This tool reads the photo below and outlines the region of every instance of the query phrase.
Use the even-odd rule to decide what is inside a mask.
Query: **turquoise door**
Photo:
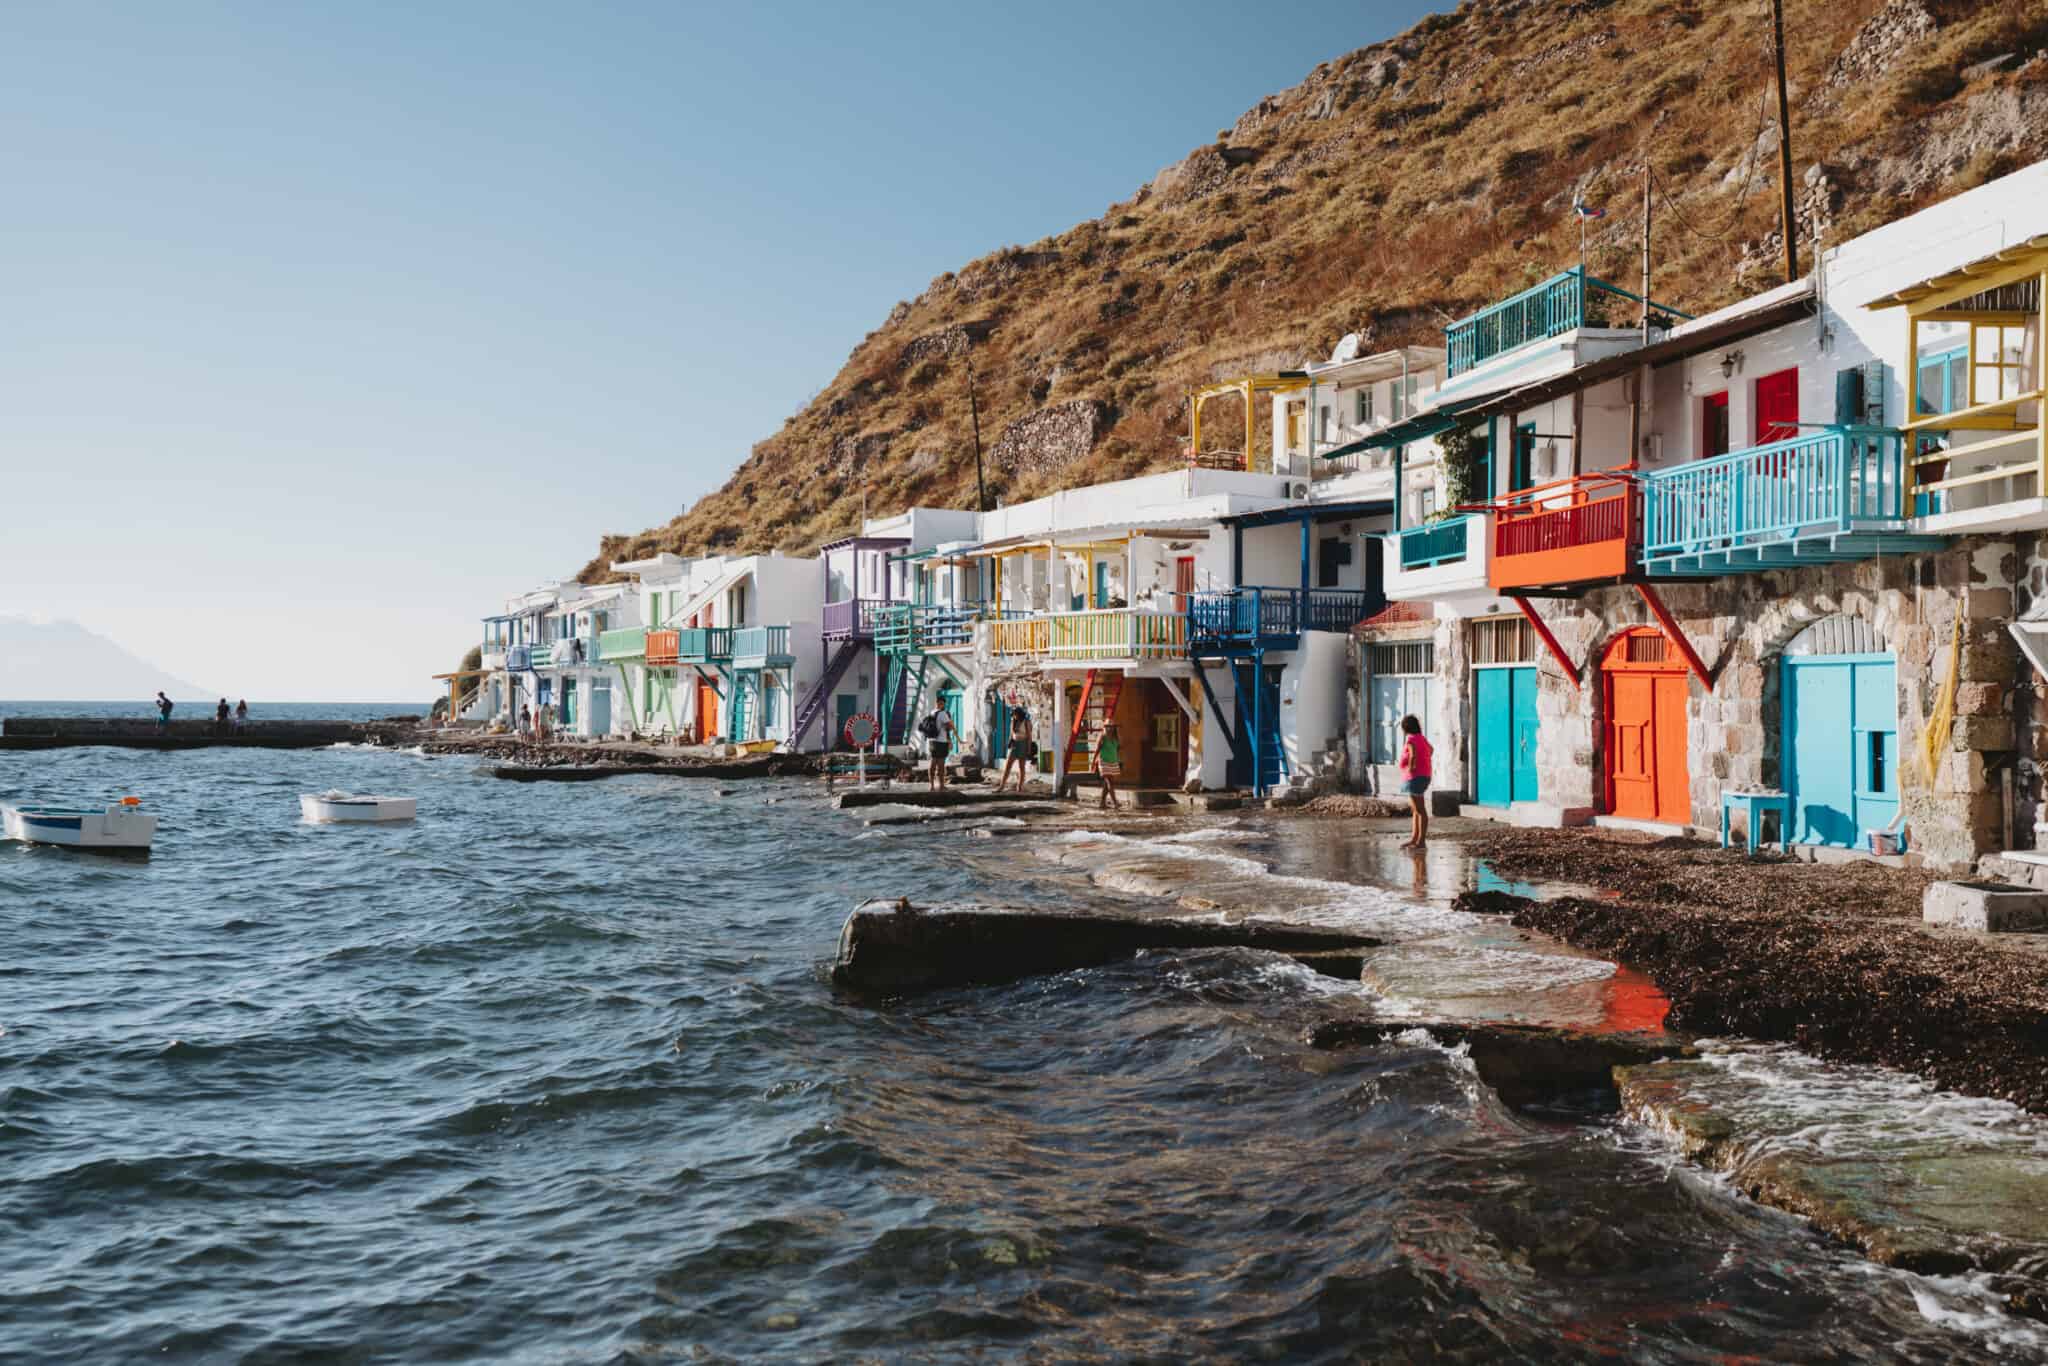
[[[1106,608],[1109,604],[1108,581],[1109,565],[1107,561],[1096,561],[1094,565],[1094,600],[1091,605],[1098,609]]]
[[[1798,842],[1845,847],[1866,846],[1868,832],[1886,829],[1899,813],[1895,671],[1893,655],[1786,657],[1782,666],[1784,785],[1793,803],[1792,838]]]
[[[835,721],[832,734],[828,739],[828,747],[837,747],[845,744],[844,735],[846,724],[859,710],[859,700],[856,694],[837,694],[835,701]]]
[[[953,723],[956,738],[964,733],[964,694],[958,687],[948,684],[940,689],[940,698]]]
[[[608,681],[593,681],[590,697],[590,732],[594,737],[608,734],[611,728],[611,694]]]
[[[1475,707],[1475,801],[1481,805],[1504,806],[1513,802],[1535,800],[1539,795],[1536,767],[1537,718],[1535,666],[1513,666],[1474,669]]]
[[[1511,675],[1512,717],[1514,753],[1511,769],[1512,801],[1534,801],[1539,795],[1536,763],[1538,738],[1536,697],[1537,693],[1537,669],[1533,666],[1521,666],[1508,671]]]

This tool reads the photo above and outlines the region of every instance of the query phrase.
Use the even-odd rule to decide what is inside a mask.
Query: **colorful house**
[[[647,626],[642,637],[615,641],[616,659],[636,658],[638,718],[646,733],[671,735],[686,743],[787,742],[795,714],[794,700],[817,680],[822,652],[814,592],[818,561],[773,554],[687,559],[665,553],[645,560],[616,562],[612,569],[637,579]]]
[[[892,517],[868,519],[859,533],[823,546],[809,590],[820,609],[823,657],[818,673],[801,693],[788,738],[793,749],[827,749],[840,745],[847,721],[860,712],[873,716],[886,728],[886,743],[899,744],[909,735],[924,681],[931,680],[928,658],[915,645],[910,619],[897,614],[897,609],[917,606],[917,577],[911,565],[943,544],[973,538],[977,514],[970,510],[914,508]]]
[[[1776,792],[1794,842],[1870,848],[1904,841],[1940,863],[1963,864],[2010,838],[1991,811],[1992,774],[2017,770],[2010,692],[2017,656],[2005,631],[2033,551],[2009,533],[2041,524],[2040,307],[2048,169],[2037,165],[1827,250],[1812,275],[1697,319],[1570,272],[1447,329],[1451,374],[1423,413],[1388,430],[1381,440],[1437,440],[1439,494],[1467,515],[1402,529],[1387,545],[1387,596],[1429,611],[1427,679],[1437,690],[1438,754],[1457,752],[1464,797],[1524,821],[1598,821],[1713,830],[1728,792]],[[1362,643],[1385,659],[1404,639],[1392,626]],[[1410,549],[1457,524],[1464,544]],[[1619,298],[1594,328],[1588,301],[1596,293]]]

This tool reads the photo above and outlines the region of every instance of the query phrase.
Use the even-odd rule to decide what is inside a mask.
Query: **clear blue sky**
[[[1411,4],[1043,3],[1029,7],[936,4],[99,3],[11,4],[0,49],[0,134],[7,187],[0,222],[0,609],[73,618],[199,686],[267,700],[398,700],[424,697],[504,596],[580,567],[603,534],[659,523],[711,488],[837,370],[853,343],[938,274],[1005,243],[1028,242],[1096,214],[1317,63],[1405,28],[1427,8]]]

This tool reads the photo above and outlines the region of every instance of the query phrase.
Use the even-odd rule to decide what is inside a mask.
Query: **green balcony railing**
[[[729,659],[732,654],[733,628],[693,627],[678,629],[677,656],[683,662],[711,662]]]
[[[644,627],[605,630],[598,638],[598,658],[604,661],[644,659],[647,633]]]

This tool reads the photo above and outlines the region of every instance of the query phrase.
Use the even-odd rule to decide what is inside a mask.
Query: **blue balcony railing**
[[[1187,594],[1188,641],[1191,653],[1220,647],[1261,644],[1269,648],[1289,648],[1303,631],[1346,632],[1378,608],[1368,593],[1358,590],[1253,587]]]
[[[1828,426],[1785,440],[1640,476],[1643,513],[1642,556],[1645,562],[1714,553],[1772,547],[1819,535],[1834,535],[1904,521],[1905,510],[1902,434],[1882,427]]]
[[[1456,376],[1519,347],[1565,333],[1588,324],[1599,326],[1604,322],[1602,294],[1642,304],[1641,296],[1586,274],[1582,267],[1574,267],[1446,327],[1447,375]],[[1653,318],[1682,319],[1690,316],[1653,301],[1649,304]],[[1588,301],[1593,300],[1593,316],[1588,316]]]
[[[1465,561],[1468,554],[1470,516],[1459,516],[1404,530],[1399,537],[1399,565],[1402,570],[1416,570]]]

